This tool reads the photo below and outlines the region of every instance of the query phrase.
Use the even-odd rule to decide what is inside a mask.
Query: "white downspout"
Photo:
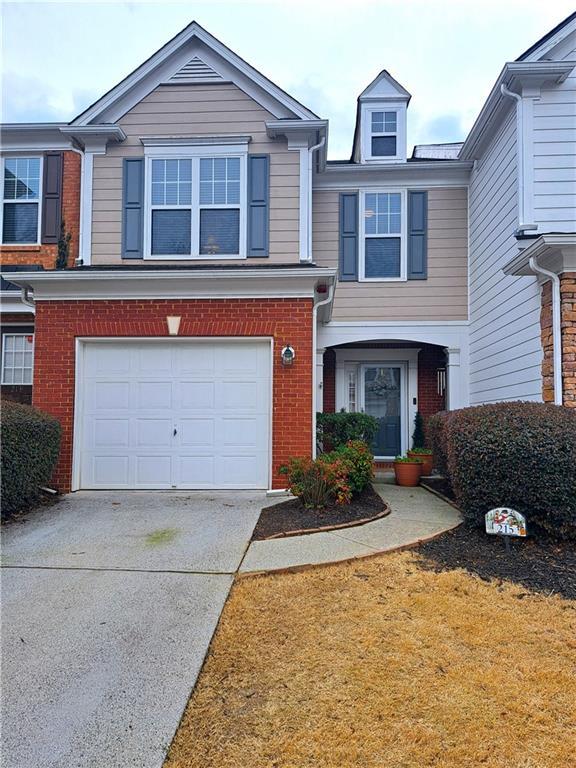
[[[561,313],[561,292],[560,279],[557,274],[542,267],[537,263],[536,259],[533,255],[529,261],[531,270],[550,279],[552,284],[552,318],[553,340],[553,370],[554,392],[554,403],[557,405],[563,405],[562,361]]]
[[[21,286],[21,299],[22,303],[32,308],[36,307],[33,299],[30,295],[30,290],[29,286]]]
[[[85,160],[85,152],[82,150],[72,146],[66,151],[72,151],[80,155],[81,164],[80,173],[80,188],[79,211],[78,249],[78,261],[83,260],[83,232],[84,228],[83,215],[83,200],[85,192],[84,172]]]
[[[516,130],[517,152],[518,178],[518,232],[537,229],[536,225],[525,221],[526,210],[525,197],[527,191],[525,187],[526,181],[525,155],[524,136],[523,105],[522,96],[510,90],[502,83],[500,87],[502,95],[509,97],[516,101]]]
[[[312,345],[312,437],[312,458],[316,459],[316,399],[317,395],[316,390],[317,385],[316,364],[317,332],[317,316],[318,308],[331,302],[333,298],[335,287],[334,281],[329,286],[328,297],[320,301],[314,303],[313,310]]]
[[[312,190],[313,168],[313,156],[314,152],[322,148],[326,142],[326,137],[324,136],[317,144],[309,148],[308,173],[308,220],[307,235],[308,239],[307,250],[307,261],[313,261],[312,248]]]

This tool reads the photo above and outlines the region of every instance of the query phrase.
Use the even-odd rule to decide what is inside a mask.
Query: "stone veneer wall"
[[[565,406],[576,408],[576,272],[561,274],[561,316],[563,361],[562,362],[563,396]],[[548,280],[542,287],[541,334],[543,351],[542,374],[542,395],[545,402],[554,402],[553,373],[552,292],[551,284]]]

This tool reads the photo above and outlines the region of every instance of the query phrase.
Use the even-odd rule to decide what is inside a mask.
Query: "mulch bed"
[[[439,476],[433,476],[431,477],[427,477],[419,482],[422,486],[444,497],[451,502],[455,502],[455,495],[450,483],[446,478]]]
[[[507,553],[501,537],[487,535],[480,529],[463,524],[457,528],[419,546],[417,551],[423,559],[421,564],[435,571],[446,571],[458,568],[463,568],[485,580],[506,580],[520,584],[531,590],[547,594],[557,594],[570,599],[576,599],[576,548],[574,543],[553,541],[542,538],[510,539],[511,553]]]
[[[335,528],[353,526],[388,514],[390,509],[372,487],[368,486],[363,492],[354,497],[350,505],[339,505],[334,503],[319,511],[306,509],[299,499],[291,499],[263,509],[252,536],[253,541],[297,535]]]

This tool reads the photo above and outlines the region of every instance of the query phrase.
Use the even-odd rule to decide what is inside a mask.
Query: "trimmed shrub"
[[[425,435],[424,420],[422,414],[418,411],[415,416],[414,425],[414,429],[412,437],[412,450],[417,449],[424,448],[426,444],[425,439]]]
[[[353,496],[360,493],[370,484],[374,477],[373,463],[374,457],[368,445],[362,441],[357,440],[355,441],[350,441],[345,445],[340,446],[332,452],[321,456],[321,460],[339,460],[343,462],[347,470],[348,482]]]
[[[39,497],[41,487],[46,486],[51,477],[59,455],[61,431],[59,422],[52,417],[29,406],[3,399],[1,409],[1,431],[2,447],[1,468],[2,512],[8,514],[27,508]]]
[[[329,460],[325,457],[315,460],[303,457],[292,458],[286,466],[280,468],[281,473],[287,475],[289,488],[293,495],[299,498],[306,508],[321,509],[334,501],[339,504],[348,504],[351,499],[351,491],[348,481],[348,469],[344,462],[337,459]]]
[[[448,478],[447,452],[446,437],[446,426],[452,412],[442,411],[430,416],[427,423],[428,441],[433,452],[435,469],[441,474]]]
[[[350,413],[342,411],[337,413],[317,413],[317,442],[324,451],[333,450],[352,441],[362,441],[371,444],[378,430],[378,420],[374,417],[364,413]]]
[[[564,538],[576,538],[576,411],[554,405],[529,402],[509,402],[468,408],[452,412],[444,424],[448,463],[448,475],[461,510],[467,519],[483,526],[485,513],[493,507],[511,506],[526,516],[529,531],[535,527]]]

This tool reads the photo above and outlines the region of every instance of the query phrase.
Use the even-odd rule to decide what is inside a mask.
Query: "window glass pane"
[[[400,277],[400,238],[365,238],[365,277],[370,278],[389,278]]]
[[[239,253],[239,209],[202,209],[200,213],[200,253],[218,255]]]
[[[151,251],[152,255],[191,255],[191,210],[152,210],[152,242]]]
[[[191,159],[172,159],[170,160],[152,160],[152,205],[191,205]]]
[[[396,132],[397,128],[397,113],[393,111],[391,112],[384,112],[384,132]]]
[[[365,233],[369,235],[374,234],[400,234],[401,230],[401,195],[398,193],[370,193],[365,196]]]
[[[33,200],[38,199],[40,186],[40,158],[6,158],[4,165],[4,198],[8,200],[14,200],[18,199]]]
[[[372,112],[371,122],[372,133],[378,133],[383,132],[385,119],[384,116],[384,112],[377,111],[379,112]]]
[[[371,142],[372,156],[377,157],[396,156],[396,136],[373,136]]]
[[[221,205],[240,204],[240,158],[201,158],[200,165],[200,203],[204,205]]]
[[[36,243],[38,232],[38,203],[5,203],[3,213],[3,234],[2,239],[3,243]]]
[[[2,338],[3,351],[2,364],[2,382],[8,384],[31,384],[33,373],[33,334],[5,334]]]
[[[26,384],[31,384],[32,382],[32,369],[28,368],[24,370],[23,375],[23,383]]]

